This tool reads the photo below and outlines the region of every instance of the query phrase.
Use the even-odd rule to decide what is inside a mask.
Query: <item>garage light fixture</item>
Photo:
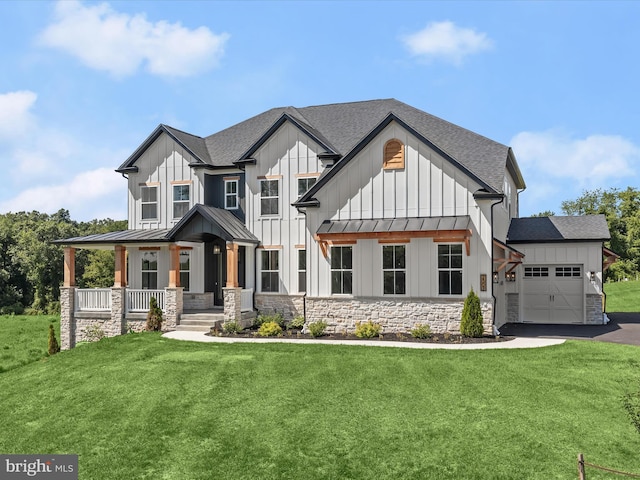
[[[593,283],[595,283],[596,277],[596,273],[594,271],[590,271],[589,274],[590,281]]]
[[[493,283],[498,283],[499,281],[499,273],[498,271],[494,271],[493,274]]]
[[[515,271],[511,271],[513,272],[507,272],[506,275],[506,280],[509,282],[515,282],[516,280],[516,275]]]

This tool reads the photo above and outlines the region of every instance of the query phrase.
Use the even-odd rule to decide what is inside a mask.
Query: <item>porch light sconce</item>
[[[511,271],[513,272],[507,272],[506,275],[506,280],[509,282],[515,282],[516,280],[516,275],[515,271]]]
[[[493,274],[493,283],[499,283],[499,273],[498,271],[494,271]]]
[[[216,255],[220,254],[221,252],[220,246],[218,245],[214,245],[213,249],[213,253]]]

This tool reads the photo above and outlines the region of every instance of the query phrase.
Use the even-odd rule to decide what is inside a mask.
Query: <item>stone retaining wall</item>
[[[366,322],[370,320],[383,326],[383,333],[408,333],[418,324],[429,324],[433,333],[460,333],[460,323],[464,300],[448,300],[424,298],[400,300],[361,297],[353,298],[316,298],[306,297],[306,324],[318,321],[325,321],[328,325],[326,331],[330,333],[354,333],[357,322]],[[492,316],[493,310],[491,302],[481,302],[485,334],[492,334]]]
[[[304,316],[304,295],[289,295],[267,294],[260,294],[258,293],[254,295],[255,307],[258,311],[258,313],[272,314],[273,313],[281,313],[286,321],[289,321],[298,316]]]

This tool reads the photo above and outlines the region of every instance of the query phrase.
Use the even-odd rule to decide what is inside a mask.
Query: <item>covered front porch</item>
[[[155,298],[164,315],[163,330],[172,330],[179,326],[185,312],[201,311],[221,315],[224,321],[240,321],[253,315],[255,279],[255,251],[258,241],[235,216],[223,210],[197,205],[171,230],[131,230],[55,241],[64,245],[64,282],[61,288],[61,348],[72,348],[79,341],[86,340],[88,330],[99,330],[103,336],[112,336],[143,329],[151,298]],[[78,288],[76,282],[75,259],[77,250],[83,248],[113,249],[115,258],[113,287],[108,288]]]

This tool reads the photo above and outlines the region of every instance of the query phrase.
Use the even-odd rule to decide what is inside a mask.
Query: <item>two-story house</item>
[[[307,322],[327,320],[330,330],[354,330],[356,322],[371,320],[382,324],[386,331],[407,331],[418,323],[429,323],[434,331],[458,331],[463,300],[473,287],[481,299],[487,333],[509,321],[601,323],[603,252],[610,263],[615,255],[602,247],[609,234],[604,216],[518,219],[518,200],[525,183],[511,148],[392,99],[304,107],[275,108],[205,138],[160,125],[116,171],[128,180],[128,231],[60,240],[65,247],[65,283],[62,289],[63,347],[71,347],[89,325],[100,325],[110,336],[138,326],[151,296],[158,298],[165,311],[167,329],[179,328],[190,311],[220,309],[226,321],[243,319],[255,311],[280,311],[288,318],[304,316]],[[116,258],[114,288],[102,290],[82,290],[75,288],[74,255],[77,248],[114,248]]]

